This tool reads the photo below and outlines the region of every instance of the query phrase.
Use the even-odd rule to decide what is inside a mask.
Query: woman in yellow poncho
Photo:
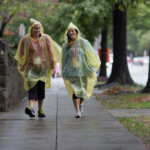
[[[47,35],[43,33],[43,29],[42,25],[39,21],[32,19],[30,19],[30,26],[28,30],[28,34],[26,35],[20,40],[16,56],[16,58],[18,61],[18,69],[22,76],[24,80],[24,87],[27,92],[28,90],[29,98],[29,102],[30,108],[26,107],[25,109],[25,113],[31,117],[35,117],[34,107],[35,103],[38,99],[38,106],[39,108],[38,113],[38,117],[44,117],[46,116],[42,109],[43,103],[45,96],[45,87],[48,88],[51,86],[50,82],[50,78],[54,71],[55,66],[57,61],[59,61],[60,57],[60,50],[61,50],[60,46],[56,43]]]
[[[88,99],[91,96],[93,88],[96,83],[97,79],[96,72],[99,68],[100,64],[100,61],[95,51],[92,47],[90,43],[85,39],[80,36],[80,32],[78,28],[72,23],[70,23],[65,33],[65,43],[63,44],[62,51],[61,65],[62,67],[62,74],[66,88],[70,97],[72,97],[73,101],[76,111],[76,118],[80,118],[83,111],[83,103],[84,99]]]

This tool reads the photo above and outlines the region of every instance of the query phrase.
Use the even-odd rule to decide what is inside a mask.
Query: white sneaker
[[[75,118],[81,118],[81,113],[79,109],[77,112],[76,110],[76,114]]]
[[[83,113],[83,104],[84,103],[80,104],[80,112]]]

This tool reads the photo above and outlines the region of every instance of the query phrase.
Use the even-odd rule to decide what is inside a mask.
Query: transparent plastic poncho
[[[28,30],[28,34],[21,39],[19,43],[18,49],[15,57],[18,61],[18,69],[22,76],[24,81],[24,87],[27,91],[33,87],[38,81],[42,81],[45,82],[45,87],[48,88],[51,86],[50,78],[54,71],[54,68],[56,64],[56,62],[59,62],[60,60],[61,47],[54,41],[51,38],[51,37],[43,33],[43,28],[40,22],[36,21],[37,20],[32,19],[32,23],[30,19],[30,21],[31,25]],[[41,27],[41,36],[39,39],[35,40],[31,37],[31,30],[34,25],[37,25],[38,23]],[[53,65],[53,69],[52,67]]]
[[[100,66],[100,61],[98,56],[96,52],[88,41],[80,36],[80,32],[78,28],[72,23],[70,23],[65,33],[65,43],[63,44],[61,58],[61,62],[62,74],[66,88],[70,97],[74,94],[78,97],[85,99],[87,99],[91,96],[93,88],[97,81],[97,78],[96,73]],[[78,32],[77,38],[76,39],[71,46],[68,46],[68,42],[67,33],[69,28],[73,28],[77,30]]]

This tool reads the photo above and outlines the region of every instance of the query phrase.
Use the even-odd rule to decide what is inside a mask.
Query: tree
[[[3,36],[4,30],[5,29],[7,24],[9,23],[13,16],[17,15],[15,14],[22,10],[23,4],[22,5],[23,1],[24,0],[17,0],[19,1],[11,0],[1,0],[0,5],[0,20],[1,24],[0,31],[0,38],[4,37]]]
[[[106,69],[107,55],[107,37],[108,31],[107,27],[102,30],[102,34],[100,35],[102,35],[101,48],[101,63],[99,77],[106,77],[107,75]]]
[[[145,87],[143,88],[142,92],[145,93],[150,93],[150,42],[149,45],[149,70],[147,83]]]
[[[124,0],[116,1],[118,0],[110,1],[108,0],[114,8],[113,13],[113,45],[114,61],[111,74],[107,82],[108,83],[117,82],[123,84],[134,84],[134,83],[131,77],[128,69],[126,57],[127,55],[127,47],[126,49],[127,43],[126,35],[127,31],[126,27],[127,21],[127,6],[132,6],[132,7],[137,5],[139,1],[137,0],[127,1],[129,0],[123,1]]]
[[[126,44],[127,46],[126,39],[126,8],[124,8],[124,11],[121,11],[119,8],[119,4],[116,4],[113,13],[113,43],[114,61],[112,69],[112,72],[109,79],[108,79],[107,83],[116,82],[118,82],[122,84],[132,84],[134,83],[133,80],[132,80],[128,70],[126,56]]]

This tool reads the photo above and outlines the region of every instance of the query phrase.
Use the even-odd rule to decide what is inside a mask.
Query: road
[[[131,63],[128,63],[128,68],[131,76],[135,83],[137,83],[145,86],[147,82],[148,76],[148,66],[149,68],[148,64],[145,64],[141,66],[139,65],[135,65]],[[109,76],[111,72],[112,65],[108,65],[110,66],[107,68],[107,75],[109,78]]]

